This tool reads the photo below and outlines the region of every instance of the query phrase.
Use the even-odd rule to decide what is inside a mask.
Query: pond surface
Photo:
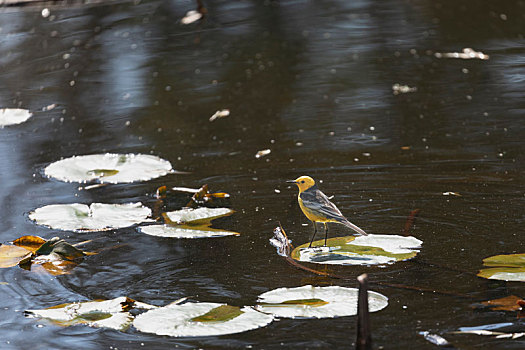
[[[0,269],[0,349],[39,349],[292,348],[350,348],[355,339],[356,317],[314,320],[282,320],[257,330],[229,336],[178,339],[141,333],[132,328],[126,332],[77,326],[63,329],[43,320],[25,319],[23,311],[69,302],[125,296],[160,306],[186,296],[198,301],[253,306],[259,294],[275,288],[301,286],[306,284],[356,286],[355,277],[366,271],[373,282],[447,291],[450,295],[372,284],[370,288],[389,297],[389,307],[371,315],[374,346],[387,349],[434,348],[417,333],[424,330],[443,335],[461,349],[525,348],[525,341],[446,333],[462,327],[515,321],[516,313],[474,310],[472,304],[512,294],[524,296],[522,283],[489,281],[475,276],[486,256],[524,252],[520,237],[524,227],[525,65],[525,3],[521,1],[265,1],[207,1],[208,16],[205,21],[185,26],[179,20],[196,5],[191,1],[140,1],[48,7],[51,16],[42,17],[42,6],[2,8],[0,14],[0,108],[21,106],[35,112],[28,122],[0,129],[0,241],[5,243],[26,234],[64,238],[73,243],[94,239],[85,249],[100,253],[87,258],[70,274],[56,277],[15,268]],[[311,175],[351,221],[370,233],[401,233],[410,210],[421,209],[410,234],[425,242],[417,259],[384,267],[353,266],[336,269],[346,280],[322,278],[294,268],[279,257],[268,241],[280,221],[295,245],[308,242],[313,229],[296,205],[296,189],[284,182],[305,174]],[[209,239],[173,239],[143,235],[134,227],[107,232],[77,233],[51,230],[30,221],[27,213],[41,206],[60,203],[120,203],[140,201],[152,206],[156,189],[161,185],[198,188],[206,182],[212,190],[229,192],[235,215],[215,221],[214,227],[239,232],[241,236]],[[154,154],[170,161],[178,173],[147,182],[106,186],[90,190],[79,190],[79,185],[45,178],[43,167],[64,157],[105,152]],[[460,52],[467,47],[491,56],[488,60],[437,58],[434,53]],[[417,88],[414,92],[393,94],[394,83]],[[230,116],[210,122],[208,118],[220,109],[230,109]],[[331,236],[350,234],[344,226],[332,225]],[[271,154],[256,159],[256,152],[271,148]]]

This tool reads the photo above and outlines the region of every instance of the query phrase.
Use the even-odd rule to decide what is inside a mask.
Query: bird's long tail
[[[350,228],[361,235],[365,235],[364,236],[368,235],[366,232],[357,226],[345,219],[341,220],[339,220],[340,223]]]

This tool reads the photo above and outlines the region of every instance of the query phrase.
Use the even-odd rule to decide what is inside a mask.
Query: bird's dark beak
[[[287,180],[286,183],[296,183],[296,181],[294,180]]]

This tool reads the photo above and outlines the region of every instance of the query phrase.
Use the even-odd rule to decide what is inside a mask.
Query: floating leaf
[[[136,203],[114,204],[93,203],[89,206],[81,203],[48,205],[37,209],[29,214],[29,218],[35,221],[39,224],[55,229],[75,231],[77,232],[109,230],[131,226],[143,222],[148,221],[147,217],[151,215],[150,209],[138,202]]]
[[[54,237],[48,241],[43,244],[39,249],[35,251],[35,255],[43,255],[56,254],[62,258],[62,259],[73,260],[84,257],[86,254],[82,251],[70,244],[62,240],[57,237]]]
[[[420,249],[423,242],[411,236],[387,235],[372,234],[365,236],[353,236],[339,237],[328,239],[326,247],[319,247],[324,244],[324,240],[315,241],[312,248],[308,248],[308,244],[304,244],[296,248],[292,251],[291,256],[294,260],[325,264],[356,265],[389,264],[399,261],[410,259],[417,255],[419,247]]]
[[[0,245],[0,268],[5,268],[15,266],[20,262],[30,257],[32,253],[27,249],[14,245]]]
[[[189,302],[181,305],[173,304],[146,312],[137,316],[133,323],[134,327],[141,332],[151,333],[176,337],[203,336],[213,336],[243,332],[265,326],[273,321],[273,316],[258,312],[249,307],[244,307],[240,309],[232,307],[224,308],[225,304],[211,303],[193,303]],[[216,317],[213,321],[208,319]]]
[[[511,281],[525,281],[525,254],[509,254],[507,255],[498,255],[489,257],[483,260],[483,265],[491,267],[479,271],[478,276],[483,278],[500,280]]]
[[[238,307],[225,304],[212,309],[206,313],[202,315],[193,318],[189,321],[196,322],[223,322],[231,320],[239,316],[244,312]]]
[[[55,253],[50,253],[52,254],[42,255],[37,257],[32,260],[29,269],[33,271],[39,272],[39,269],[42,269],[46,272],[54,276],[69,274],[77,265],[78,267],[78,262],[66,260],[63,259],[63,257]]]
[[[19,124],[24,122],[29,119],[33,115],[29,111],[24,109],[5,108],[0,110],[0,128],[3,128],[5,126]]]
[[[295,288],[281,288],[266,292],[260,295],[255,309],[263,312],[273,314],[278,317],[297,318],[295,317],[317,318],[321,318],[357,315],[357,311],[358,289],[335,286],[323,287],[316,287],[309,285]],[[369,312],[375,312],[385,308],[388,304],[388,298],[380,293],[368,291]]]
[[[94,327],[105,327],[120,330],[125,330],[132,324],[133,316],[127,311],[134,302],[133,300],[125,297],[119,297],[111,300],[82,302],[66,304],[62,304],[42,310],[26,310],[27,316],[45,318],[60,326],[68,326],[82,324]]]
[[[139,227],[139,231],[146,234],[154,236],[176,238],[206,238],[238,235],[240,234],[236,232],[223,230],[210,228],[208,225],[182,225],[178,226],[168,225],[151,225]]]
[[[191,208],[186,208],[179,210],[165,213],[164,217],[168,223],[173,224],[187,224],[196,225],[209,224],[213,220],[221,217],[230,215],[234,213],[233,209],[225,208],[208,208],[203,207],[195,209]]]
[[[33,253],[34,253],[47,241],[42,238],[37,236],[27,235],[19,238],[14,241],[13,240],[13,245],[15,245],[29,250]]]
[[[99,154],[80,156],[75,156],[52,163],[45,168],[45,175],[62,181],[71,182],[86,182],[96,180],[102,183],[129,183],[139,181],[145,181],[162,176],[173,172],[170,162],[155,156],[139,154],[107,154]]]
[[[484,301],[481,304],[488,306],[495,311],[517,311],[522,309],[522,308],[519,302],[523,302],[525,301],[521,298],[515,295],[511,295],[506,297],[492,300]]]

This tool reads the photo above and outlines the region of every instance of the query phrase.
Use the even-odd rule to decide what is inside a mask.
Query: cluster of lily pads
[[[318,287],[308,285],[295,288],[281,288],[266,292],[259,296],[256,305],[240,307],[221,303],[199,302],[188,301],[186,297],[162,307],[145,304],[126,297],[121,297],[110,300],[63,304],[40,310],[26,310],[26,316],[43,318],[62,326],[82,324],[94,327],[104,327],[125,331],[132,325],[138,331],[176,337],[205,336],[215,336],[242,332],[266,326],[277,318],[300,318],[304,319],[349,316],[357,315],[357,307],[358,289],[334,286]],[[369,311],[375,312],[385,308],[388,303],[388,298],[378,292],[368,292]],[[136,311],[131,313],[132,308]]]
[[[295,288],[280,288],[261,294],[254,306],[232,306],[227,304],[189,301],[185,298],[162,307],[145,304],[125,297],[102,301],[90,301],[59,305],[40,310],[26,310],[28,316],[44,318],[62,326],[81,324],[96,327],[107,327],[124,331],[132,325],[139,331],[177,337],[221,335],[241,332],[269,325],[275,318],[313,318],[351,316],[357,313],[357,289],[338,286],[318,287],[308,285]],[[38,224],[54,229],[77,232],[113,230],[138,225],[137,231],[154,236],[177,238],[192,238],[236,236],[240,233],[210,227],[213,219],[233,214],[233,209],[209,204],[229,196],[224,193],[210,193],[206,185],[199,189],[174,188],[170,191],[189,192],[193,194],[191,201],[183,209],[162,212],[159,216],[140,202],[119,204],[93,203],[52,204],[36,209],[29,214],[29,218]],[[313,242],[313,249],[304,244],[293,249],[283,230],[276,229],[271,242],[278,250],[279,254],[300,262],[337,265],[386,265],[415,258],[423,242],[411,236],[373,234],[361,237],[353,236],[330,238],[325,246],[323,240]],[[93,183],[100,185],[144,181],[174,173],[170,162],[150,154],[102,154],[75,156],[52,163],[44,169],[45,176],[66,182]],[[47,240],[37,236],[23,236],[8,244],[0,245],[0,268],[18,266],[28,269],[42,268],[53,275],[68,273],[86,256],[94,253],[82,251],[78,247],[81,243],[73,245],[57,237]],[[477,273],[479,277],[509,281],[525,281],[525,253],[488,257],[483,262],[486,267]],[[32,112],[22,109],[0,109],[0,128],[25,122],[32,116]],[[388,305],[388,297],[371,290],[368,294],[370,312],[379,311]],[[470,333],[503,337],[522,337],[525,333],[507,333],[479,327],[475,329],[461,329],[458,333]],[[513,305],[501,310],[519,310],[525,303],[521,298],[496,301]],[[161,205],[166,198],[167,189],[161,186],[156,194]],[[426,334],[426,338],[438,339],[438,335]]]

